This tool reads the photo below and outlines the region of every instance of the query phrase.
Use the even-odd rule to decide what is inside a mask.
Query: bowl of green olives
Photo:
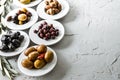
[[[42,76],[50,72],[55,66],[57,62],[57,56],[54,50],[51,48],[43,44],[39,44],[41,45],[32,46],[23,51],[22,54],[21,53],[18,59],[18,67],[22,73],[26,74],[24,75],[33,76]]]

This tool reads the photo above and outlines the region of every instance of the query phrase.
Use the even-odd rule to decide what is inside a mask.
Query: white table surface
[[[18,68],[16,63],[17,59],[18,56],[10,58],[10,62],[14,67],[16,70],[20,72],[20,75],[13,80],[120,80],[120,0],[66,0],[69,2],[70,6],[70,10],[69,14],[62,19],[58,20],[65,26],[65,35],[63,39],[58,43],[52,46],[49,47],[53,48],[56,52],[58,57],[58,61],[56,66],[51,72],[44,76],[40,77],[33,77],[27,76],[21,73]],[[8,77],[3,77],[0,73],[0,80],[8,80]],[[32,42],[31,45],[35,45]]]

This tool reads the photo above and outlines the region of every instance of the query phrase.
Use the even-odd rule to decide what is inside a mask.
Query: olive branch
[[[5,21],[5,16],[9,13],[7,12],[11,11],[11,6],[10,6],[12,2],[12,0],[0,0],[0,34],[3,32],[7,31],[8,29],[4,21]],[[7,77],[11,80],[13,80],[13,79],[18,73],[19,72],[15,71],[9,62],[5,57],[1,56],[0,57],[0,69],[2,73],[3,76],[6,76],[4,75],[9,76]]]
[[[10,6],[13,1],[11,0],[0,0],[0,34],[4,31],[6,31],[8,29],[7,26],[6,27],[4,20],[5,22],[5,16],[9,13],[7,12],[11,11],[11,6]]]

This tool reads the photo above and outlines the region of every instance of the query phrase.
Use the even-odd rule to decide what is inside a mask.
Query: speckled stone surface
[[[58,57],[58,61],[56,66],[51,72],[44,76],[40,77],[30,77],[23,74],[18,70],[17,63],[17,57],[14,57],[9,59],[11,63],[15,68],[17,70],[20,72],[20,75],[13,80],[120,80],[120,0],[66,0],[69,2],[70,6],[70,11],[67,16],[59,20],[65,27],[65,35],[63,39],[58,43],[52,46],[49,47],[53,48],[56,52]],[[2,77],[1,73],[0,76],[0,80],[8,80],[8,78],[6,77]],[[32,42],[31,45],[35,45]]]

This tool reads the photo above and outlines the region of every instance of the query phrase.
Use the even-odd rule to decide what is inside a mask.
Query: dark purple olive
[[[7,19],[7,21],[12,21],[12,16],[9,16]]]
[[[46,34],[47,32],[47,30],[43,29],[43,33]]]
[[[46,37],[43,38],[46,40],[48,40],[48,38]]]
[[[43,33],[43,30],[41,29],[39,29],[39,33]]]
[[[47,22],[45,21],[42,23],[45,25],[47,25]]]
[[[52,39],[55,39],[55,36],[51,36]]]
[[[43,40],[44,36],[42,33],[41,33],[39,34],[40,38],[42,38]]]
[[[53,24],[50,24],[49,27],[53,27]]]
[[[51,33],[52,36],[55,36],[55,32],[53,30]]]
[[[55,35],[58,36],[59,34],[58,30],[57,32],[56,30]]]
[[[30,17],[33,15],[29,12],[27,12],[26,15]]]
[[[50,37],[50,33],[48,33],[44,35],[47,37]]]
[[[38,30],[34,30],[34,33],[38,33]]]

